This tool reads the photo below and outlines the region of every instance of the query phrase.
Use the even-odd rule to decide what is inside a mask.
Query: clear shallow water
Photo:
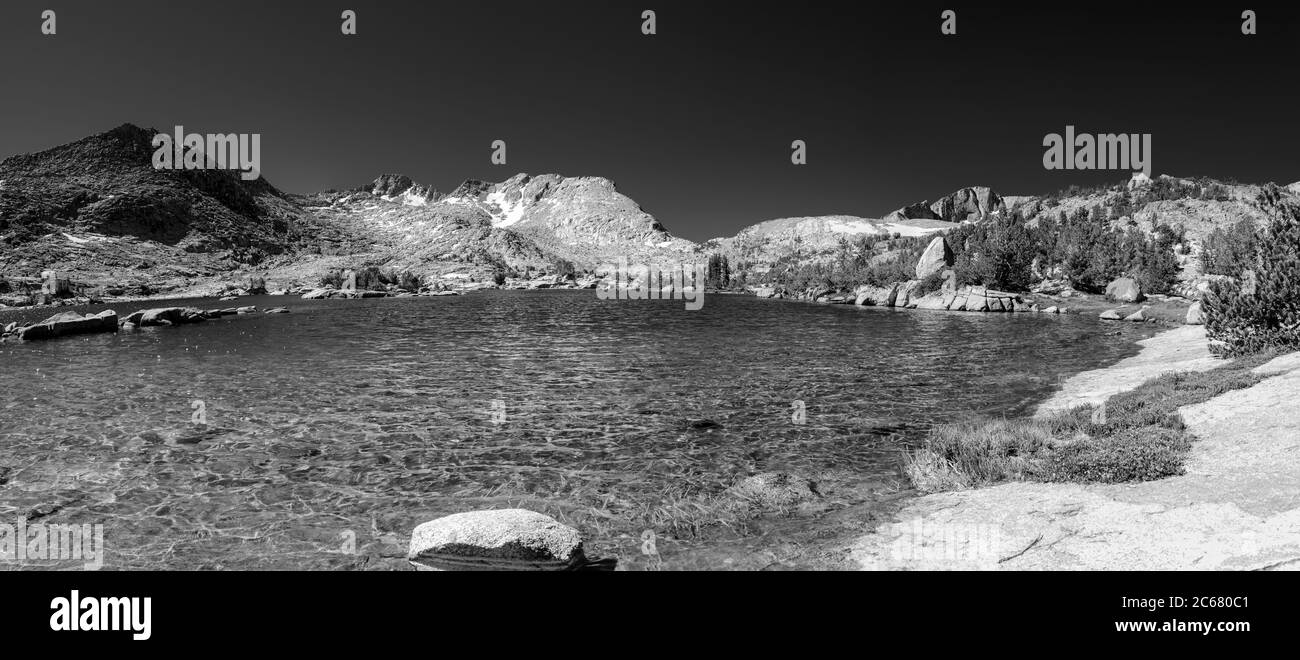
[[[833,469],[856,485],[838,504],[857,504],[898,490],[900,449],[934,423],[975,415],[1024,415],[1064,377],[1135,354],[1134,341],[1152,330],[1125,326],[1121,337],[1104,336],[1093,318],[895,311],[713,295],[699,312],[687,312],[680,301],[598,301],[591,291],[490,292],[458,297],[316,301],[282,297],[242,298],[236,303],[193,301],[197,306],[289,306],[292,314],[227,317],[197,325],[0,346],[0,523],[28,515],[46,522],[103,523],[109,568],[400,568],[410,530],[424,520],[475,508],[523,505],[562,517],[588,535],[589,554],[621,557],[629,568],[642,561],[639,513],[671,499],[714,496],[743,476],[770,469],[816,474]],[[779,539],[744,540],[727,528],[695,538],[659,528],[658,550],[666,567],[710,566]],[[0,322],[41,320],[50,310],[5,311]],[[120,314],[179,302],[114,305]],[[806,424],[790,421],[795,399],[806,404]],[[202,400],[207,426],[193,424],[194,402]]]

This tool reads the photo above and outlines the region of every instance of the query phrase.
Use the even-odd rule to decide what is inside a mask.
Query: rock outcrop
[[[106,310],[97,314],[84,316],[76,312],[66,312],[54,315],[37,324],[12,330],[22,340],[37,340],[50,339],[63,336],[82,334],[116,332],[118,328],[118,320],[116,312],[112,310]]]
[[[987,187],[969,187],[957,191],[935,202],[930,208],[938,218],[948,222],[972,222],[987,219],[991,214],[1003,211],[1006,207],[1001,197]]]

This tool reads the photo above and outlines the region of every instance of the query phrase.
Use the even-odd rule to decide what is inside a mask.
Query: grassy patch
[[[1153,480],[1180,474],[1194,438],[1187,430],[1177,409],[1183,406],[1202,403],[1229,391],[1250,387],[1265,378],[1250,371],[1278,355],[1271,351],[1235,360],[1208,372],[1166,373],[1130,391],[1113,396],[1100,407],[1084,406],[1040,419],[985,419],[935,426],[922,444],[906,458],[905,471],[915,488],[929,492],[964,489],[1009,481],[1038,481],[1092,483],[1116,483]]]

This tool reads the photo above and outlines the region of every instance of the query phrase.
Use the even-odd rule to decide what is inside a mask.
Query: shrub
[[[1255,353],[1271,348],[1291,348],[1300,346],[1300,209],[1290,207],[1271,221],[1265,236],[1255,248],[1253,281],[1228,280],[1212,283],[1204,302],[1207,334],[1212,341],[1212,347],[1218,354],[1235,355]]]
[[[931,274],[920,280],[918,285],[911,291],[911,295],[917,297],[926,295],[933,292],[940,291],[945,282],[944,272],[940,271]]]
[[[1087,483],[1091,482],[1114,483],[1152,480],[1182,474],[1184,460],[1191,446],[1190,437],[1171,428],[1128,428],[1120,433],[1068,444],[1051,452],[1041,478],[1046,481]]]
[[[420,276],[408,271],[403,271],[398,275],[397,282],[398,288],[408,291],[419,291],[422,286],[422,281]]]
[[[1244,271],[1253,267],[1255,254],[1259,246],[1258,234],[1254,223],[1246,219],[1242,219],[1226,228],[1215,228],[1205,239],[1200,257],[1203,273],[1239,277]]]

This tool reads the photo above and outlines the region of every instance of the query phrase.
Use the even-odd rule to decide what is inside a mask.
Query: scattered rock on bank
[[[136,327],[181,325],[202,322],[208,318],[204,311],[191,307],[172,307],[141,310],[128,315],[123,321],[123,325],[131,325]]]
[[[70,335],[109,332],[116,332],[118,328],[118,320],[116,312],[112,310],[106,310],[94,315],[82,315],[76,312],[66,312],[54,315],[37,324],[21,328],[13,327],[11,331],[23,340],[41,340]]]
[[[581,568],[588,563],[584,556],[582,539],[578,531],[543,514],[521,509],[475,511],[451,515],[421,524],[414,529],[407,557],[409,562],[421,570],[568,570]]]
[[[344,299],[377,298],[387,297],[391,294],[385,291],[358,290],[342,289],[335,289],[331,287],[316,288],[301,295],[301,298],[306,300],[327,299]]]
[[[1112,320],[1117,321],[1123,318],[1117,309],[1110,310],[1104,311],[1098,316],[1102,320]]]
[[[1134,313],[1129,315],[1124,318],[1124,321],[1131,322],[1143,322],[1147,321],[1146,308],[1144,308]]]

